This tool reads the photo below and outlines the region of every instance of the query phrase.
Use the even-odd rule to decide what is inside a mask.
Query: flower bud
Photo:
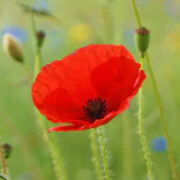
[[[135,37],[136,45],[139,50],[140,51],[142,56],[144,56],[144,54],[148,48],[150,39],[150,34],[149,30],[144,27],[142,27],[140,28],[135,30]]]
[[[4,154],[5,159],[8,159],[10,156],[12,148],[9,144],[5,143],[3,144],[2,145],[2,146]]]
[[[43,31],[39,31],[36,33],[37,43],[38,47],[41,47],[43,44],[45,36],[45,33]]]
[[[23,63],[23,54],[22,49],[20,45],[15,38],[11,35],[7,33],[7,35],[6,33],[3,37],[3,45],[4,51],[8,54],[16,61]]]

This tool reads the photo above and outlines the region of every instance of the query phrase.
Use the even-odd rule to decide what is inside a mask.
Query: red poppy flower
[[[47,119],[54,123],[65,123],[65,125],[50,128],[49,131],[78,131],[97,127],[107,123],[118,114],[120,113],[129,107],[129,102],[137,92],[145,78],[144,70],[140,70],[140,64],[136,63],[130,53],[121,45],[89,45],[79,49],[60,60],[55,61],[43,67],[37,77],[32,87],[32,96],[34,104],[39,110],[43,114],[45,115]]]

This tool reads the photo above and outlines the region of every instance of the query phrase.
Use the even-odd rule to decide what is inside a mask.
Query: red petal
[[[82,117],[82,110],[74,103],[73,99],[65,89],[60,88],[53,91],[45,97],[42,103],[43,107],[41,107],[42,109],[42,113],[45,112],[44,114],[52,115],[52,117],[49,116],[48,119],[55,122],[67,122],[74,123],[75,120],[79,120],[77,123],[80,124],[87,124],[87,122],[83,121],[80,120]],[[56,117],[57,121],[53,121]]]
[[[49,129],[48,128],[48,132],[56,131],[59,132],[59,131],[63,132],[64,130],[64,132],[71,131],[79,131],[84,129],[82,127],[84,126],[71,125],[67,125],[69,126],[61,126],[53,127]]]
[[[105,99],[106,99],[108,112],[115,111],[119,108],[119,107],[124,101],[126,99],[131,95],[135,85],[136,82],[137,84],[137,79],[139,75],[140,64],[136,63],[134,59],[130,59],[122,56],[121,57],[117,57],[113,58],[107,62],[104,63],[99,66],[92,71],[91,77],[92,83],[97,94],[100,98]]]

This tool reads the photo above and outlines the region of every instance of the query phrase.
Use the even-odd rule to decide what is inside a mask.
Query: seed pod
[[[38,47],[41,47],[43,44],[45,36],[45,33],[42,31],[38,31],[36,34],[37,41]]]
[[[149,46],[150,37],[150,33],[149,30],[144,27],[142,27],[140,28],[135,30],[135,42],[137,47],[141,53],[142,56],[144,56],[144,54],[147,50]]]
[[[2,146],[4,154],[5,159],[8,159],[10,156],[12,148],[11,145],[10,145],[6,143],[5,143],[3,144],[2,145]]]
[[[20,45],[17,41],[12,35],[7,33],[7,35],[6,33],[3,37],[3,47],[5,52],[9,55],[16,61],[23,63],[23,53],[22,49]]]

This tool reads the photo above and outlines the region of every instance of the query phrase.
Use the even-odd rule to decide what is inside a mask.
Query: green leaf
[[[9,180],[7,178],[0,174],[0,179],[5,180]]]

